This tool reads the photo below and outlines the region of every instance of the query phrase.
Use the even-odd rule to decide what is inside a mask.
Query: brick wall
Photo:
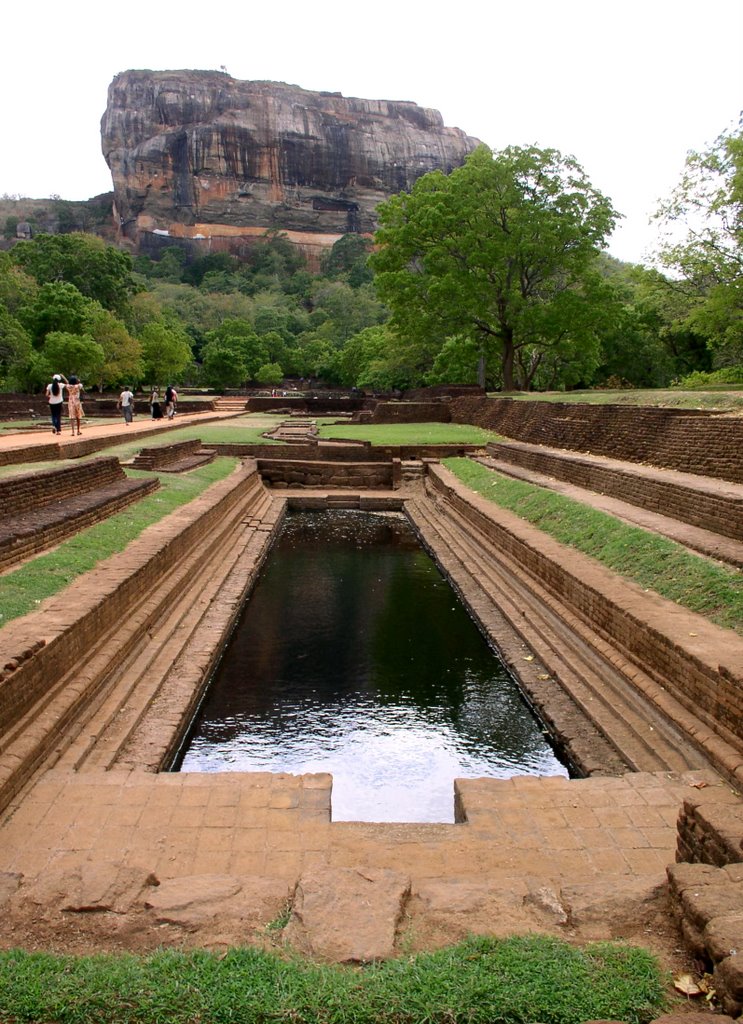
[[[694,956],[712,971],[716,999],[725,1013],[737,1018],[743,1011],[743,800],[727,787],[702,785],[693,796],[685,797],[678,821],[678,847],[675,864],[667,868],[671,909],[680,927],[685,943]]]
[[[715,494],[671,481],[654,479],[648,476],[581,460],[579,456],[555,455],[545,451],[522,448],[517,445],[492,443],[487,446],[488,454],[494,458],[566,481],[595,492],[612,496],[649,510],[734,539],[743,540],[743,499],[734,494]]]
[[[116,457],[110,456],[96,459],[78,465],[32,473],[25,473],[0,479],[0,503],[4,516],[12,516],[37,509],[50,504],[62,502],[74,495],[93,490],[124,479],[125,475]]]
[[[393,462],[351,462],[297,461],[286,459],[270,459],[258,458],[258,469],[265,484],[272,487],[345,488],[354,489],[391,488],[393,484]]]
[[[142,448],[133,461],[133,465],[139,469],[154,469],[159,466],[166,466],[192,455],[200,451],[202,444],[199,438],[175,443],[173,444]]]
[[[339,439],[331,445],[320,445],[315,441],[299,444],[245,444],[209,443],[209,448],[215,450],[218,455],[229,455],[243,458],[248,457],[279,460],[288,459],[293,461],[356,462],[388,461],[395,458],[406,460],[423,459],[441,459],[465,455],[469,452],[481,450],[481,446],[471,444],[374,446],[369,442],[354,443],[348,442],[344,444],[344,439]]]
[[[254,464],[213,485],[203,496],[149,528],[123,552],[74,582],[63,594],[46,602],[42,621],[40,612],[12,621],[0,631],[0,733],[7,745],[14,737],[14,726],[33,709],[34,718],[40,718],[47,703],[60,685],[69,696],[64,714],[56,717],[52,727],[43,733],[33,728],[24,729],[24,757],[0,755],[0,808],[5,806],[39,764],[68,733],[87,704],[94,698],[106,677],[128,655],[143,630],[148,630],[174,598],[167,584],[172,579],[171,588],[178,585],[177,567],[188,566],[190,557],[208,561],[214,544],[245,517],[245,507],[265,494]],[[116,643],[101,647],[116,630]]]
[[[604,455],[622,460],[647,463],[696,474],[743,482],[743,418],[684,410],[572,404],[504,399],[459,398],[451,402],[452,422],[471,423],[520,441]]]
[[[377,424],[384,423],[451,422],[452,415],[449,403],[438,401],[431,401],[409,402],[379,402],[373,412],[370,422]]]

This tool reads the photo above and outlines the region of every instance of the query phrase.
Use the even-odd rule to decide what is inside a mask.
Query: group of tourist
[[[49,405],[53,434],[61,435],[62,406],[65,399],[68,404],[68,412],[73,436],[81,435],[81,424],[84,414],[82,403],[83,384],[72,374],[68,380],[63,374],[54,374],[51,381],[46,387],[46,397]],[[177,391],[172,385],[168,385],[165,391],[163,404],[160,400],[157,387],[152,388],[149,403],[152,419],[173,418],[176,412],[178,398]],[[132,421],[134,410],[134,395],[128,384],[121,392],[117,401],[117,407],[122,413],[127,427]]]
[[[73,435],[81,435],[81,423],[84,416],[82,401],[83,386],[76,376],[72,375],[69,380],[62,374],[54,374],[52,380],[46,389],[47,400],[49,404],[52,423],[52,430],[55,435],[61,435],[62,404],[65,399],[64,391],[67,390],[68,413]]]
[[[152,419],[160,419],[164,416],[170,420],[174,417],[176,410],[178,397],[176,389],[172,385],[168,385],[165,391],[164,397],[164,401],[161,405],[158,388],[153,386],[149,402]]]

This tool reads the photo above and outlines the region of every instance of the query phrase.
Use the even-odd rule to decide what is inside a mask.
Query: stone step
[[[703,766],[706,762],[692,752],[688,755],[679,737],[664,728],[662,720],[641,704],[638,711],[638,696],[612,664],[581,635],[581,624],[564,608],[554,607],[557,603],[531,579],[527,579],[518,567],[494,550],[484,537],[478,536],[477,540],[456,525],[456,517],[430,511],[429,504],[416,505],[416,522],[436,530],[456,560],[474,576],[489,600],[495,600],[512,625],[551,673],[556,676],[578,706],[617,750],[628,765],[639,770],[680,770]],[[562,623],[569,618],[572,629],[565,629]]]
[[[154,699],[168,673],[210,608],[210,602],[217,598],[226,573],[238,561],[255,532],[252,503],[249,523],[245,517],[220,535],[205,555],[198,570],[192,570],[184,579],[176,601],[165,606],[161,618],[142,633],[139,643],[109,677],[100,700],[90,707],[86,722],[77,741],[73,743],[60,761],[61,765],[80,770],[108,769]],[[265,494],[256,483],[253,502],[260,502]]]

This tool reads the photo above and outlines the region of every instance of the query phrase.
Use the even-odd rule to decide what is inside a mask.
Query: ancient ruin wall
[[[700,488],[685,486],[677,480],[659,479],[643,473],[641,469],[630,472],[583,459],[579,456],[559,455],[533,448],[526,449],[512,444],[490,443],[487,447],[488,453],[495,459],[563,480],[592,491],[618,498],[634,505],[731,538],[743,540],[743,499],[737,494],[704,491]]]
[[[705,475],[743,483],[743,418],[684,410],[558,403],[491,398],[460,398],[450,404],[452,422],[473,424],[517,440],[602,455],[632,462],[648,463],[698,475]]]

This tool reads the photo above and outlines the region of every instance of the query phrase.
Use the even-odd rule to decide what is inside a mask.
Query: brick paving
[[[0,872],[20,872],[29,877],[85,862],[107,862],[150,870],[162,879],[204,874],[272,874],[292,885],[303,871],[318,865],[404,869],[417,880],[451,878],[491,879],[510,873],[533,873],[556,886],[599,878],[609,887],[613,876],[652,876],[660,883],[676,848],[676,819],[684,796],[700,785],[720,784],[712,772],[644,773],[576,780],[561,777],[458,780],[456,784],[467,821],[456,824],[375,824],[331,821],[331,777],[324,774],[298,776],[264,773],[155,773],[118,771],[77,774],[50,769],[27,794],[8,809],[0,823]]]

